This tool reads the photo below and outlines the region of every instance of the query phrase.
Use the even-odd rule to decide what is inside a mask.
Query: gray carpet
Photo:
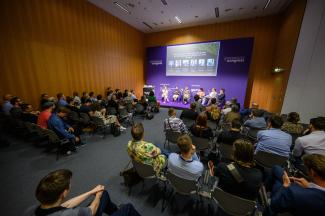
[[[45,175],[51,171],[64,168],[72,170],[73,174],[72,187],[70,196],[74,196],[91,189],[98,184],[103,184],[110,194],[113,201],[118,204],[130,202],[134,204],[135,208],[144,216],[157,215],[170,215],[168,209],[163,213],[160,212],[161,208],[161,200],[154,208],[148,200],[150,192],[151,182],[146,182],[145,187],[146,192],[141,192],[141,186],[136,187],[132,192],[131,196],[128,196],[128,191],[126,187],[121,184],[123,180],[118,174],[122,170],[129,160],[126,149],[127,142],[131,139],[130,128],[118,138],[108,135],[104,140],[99,136],[92,136],[87,139],[87,145],[81,149],[77,153],[67,157],[61,157],[59,161],[55,161],[55,154],[45,154],[41,148],[37,148],[30,143],[24,142],[13,137],[11,139],[12,145],[8,147],[0,149],[0,163],[1,175],[0,179],[1,209],[1,215],[8,216],[17,216],[22,214],[26,208],[37,203],[34,193],[36,187],[40,179]],[[145,140],[163,145],[164,141],[163,126],[163,120],[167,115],[167,109],[161,109],[160,113],[155,114],[154,120],[142,120],[137,118],[136,121],[143,121],[145,129]]]

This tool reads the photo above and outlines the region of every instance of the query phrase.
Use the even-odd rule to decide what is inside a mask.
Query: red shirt
[[[48,120],[50,117],[52,113],[50,111],[46,110],[45,110],[41,112],[38,117],[37,124],[38,125],[42,128],[47,129],[48,127]]]

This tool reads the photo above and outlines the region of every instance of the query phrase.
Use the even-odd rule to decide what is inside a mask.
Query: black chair
[[[257,208],[256,205],[256,201],[248,200],[231,194],[224,191],[217,187],[212,192],[212,198],[217,204],[226,214],[236,216],[241,216],[254,215],[255,212]]]
[[[188,129],[195,123],[195,120],[188,118],[183,118],[185,117],[181,118],[181,119]]]
[[[135,110],[134,114],[135,116],[139,116],[143,118],[145,118],[146,114],[146,111],[143,105],[139,103],[138,102],[135,106]]]
[[[234,150],[232,145],[221,143],[220,142],[218,146],[223,160],[224,159],[228,161],[232,161],[233,159]]]
[[[256,141],[257,139],[257,133],[262,130],[265,130],[265,128],[258,128],[250,127],[246,127],[247,130],[246,135],[247,137],[253,141]]]
[[[192,138],[192,143],[195,145],[196,149],[197,152],[202,151],[209,149],[210,149],[212,141],[210,140],[212,139],[205,138],[194,136],[190,137]]]
[[[115,107],[107,107],[107,113],[110,115],[117,115],[117,111]]]
[[[103,119],[100,118],[95,116],[91,116],[90,118],[91,122],[95,127],[94,126],[93,134],[98,133],[102,133],[103,135],[102,139],[103,138],[104,139],[106,135],[108,130],[111,126],[110,124],[106,125],[105,124],[103,120]]]
[[[144,180],[149,179],[156,179],[156,175],[154,170],[152,166],[142,163],[141,163],[137,161],[132,159],[131,161],[132,161],[133,166],[138,174],[142,179],[142,191],[144,188]],[[132,186],[131,188],[130,186],[129,195],[131,192]]]
[[[131,127],[133,124],[133,114],[128,112],[126,107],[125,107],[118,109],[118,114],[120,122],[124,124],[126,127],[130,125]]]
[[[288,158],[283,156],[278,155],[266,152],[259,151],[255,154],[254,159],[255,161],[259,166],[270,169],[274,166],[277,165],[281,166],[285,166],[287,163]]]

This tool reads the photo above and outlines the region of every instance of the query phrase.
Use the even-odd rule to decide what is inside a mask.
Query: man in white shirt
[[[310,129],[310,134],[297,138],[293,151],[293,155],[296,157],[300,157],[304,154],[318,154],[325,155],[325,131],[324,133],[325,125],[325,117],[316,117],[318,118],[313,118],[310,120],[309,131]]]
[[[208,95],[203,98],[202,105],[209,105],[212,98],[216,98],[217,97],[217,93],[215,88],[212,88],[210,93],[208,94],[210,95]],[[208,104],[207,102],[208,100]]]
[[[192,143],[192,141],[189,135],[183,135],[178,139],[177,143],[179,148],[181,152],[180,154],[175,153],[171,153],[168,158],[168,170],[173,174],[181,178],[189,180],[198,180],[201,175],[202,175],[203,169],[203,165],[199,160],[195,152],[195,147]]]

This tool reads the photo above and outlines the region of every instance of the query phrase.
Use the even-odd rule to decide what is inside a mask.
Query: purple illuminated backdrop
[[[192,90],[192,97],[201,86],[205,91],[207,95],[212,87],[217,88],[217,89],[224,88],[226,89],[226,99],[228,100],[233,97],[237,97],[240,104],[244,104],[250,63],[254,39],[252,38],[241,38],[239,39],[221,40],[220,43],[219,59],[217,72],[217,76],[211,77],[204,76],[200,77],[196,76],[195,77],[189,76],[166,76],[166,59],[167,47],[165,46],[147,48],[147,63],[146,84],[155,86],[155,90],[158,101],[161,99],[161,89],[166,83],[171,90],[176,86],[183,89],[186,85]],[[179,107],[185,107],[180,103],[171,103],[170,106]],[[169,95],[171,101],[171,92]]]

